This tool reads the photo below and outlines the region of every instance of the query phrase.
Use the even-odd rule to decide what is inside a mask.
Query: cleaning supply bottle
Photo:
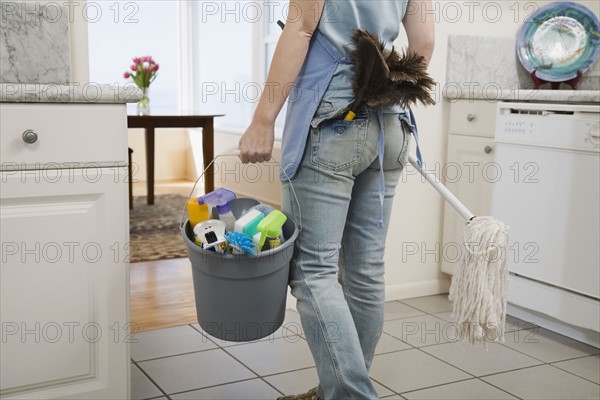
[[[198,198],[190,198],[187,203],[187,208],[188,216],[192,229],[199,223],[209,219],[209,209],[207,204],[202,204],[198,202]]]
[[[274,248],[280,245],[283,240],[282,229],[283,224],[286,222],[287,218],[281,211],[274,210],[261,220],[257,227],[258,231],[261,233],[259,247],[262,251]],[[267,246],[264,245],[267,240]]]
[[[197,224],[194,228],[195,243],[206,249],[212,249],[219,253],[223,253],[227,247],[227,242],[225,238],[225,231],[226,229],[224,221],[210,219]]]
[[[234,230],[236,220],[230,207],[229,202],[235,199],[236,197],[235,193],[225,188],[219,188],[214,191],[199,197],[197,200],[199,204],[207,204],[217,208],[219,220],[225,222],[227,231],[233,232]]]
[[[257,227],[260,222],[266,215],[256,209],[252,209],[245,214],[235,222],[235,231],[240,232],[252,237],[259,232]]]

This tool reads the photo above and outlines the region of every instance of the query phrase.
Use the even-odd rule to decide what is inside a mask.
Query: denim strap
[[[378,226],[383,229],[384,226],[384,209],[385,187],[385,181],[383,168],[384,148],[385,141],[384,134],[384,121],[382,108],[377,111],[377,115],[379,123],[378,152],[379,172],[379,188],[380,208],[380,212],[378,220]]]
[[[416,146],[416,150],[417,162],[420,167],[422,167],[422,156],[419,145],[418,138],[418,130],[415,117],[414,116],[412,109],[409,108],[410,119],[411,121],[410,126],[411,124],[411,130],[415,138]]]

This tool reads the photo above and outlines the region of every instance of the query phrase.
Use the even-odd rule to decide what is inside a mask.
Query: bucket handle
[[[301,209],[300,204],[291,180],[289,176],[286,172],[281,166],[280,162],[276,160],[272,155],[270,160],[275,162],[283,173],[288,181],[298,208],[299,226],[299,231],[303,230],[302,229],[302,222]],[[221,154],[214,157],[206,167],[202,173],[197,179],[194,184],[187,198],[189,200],[194,192],[199,181],[204,176],[207,171],[214,163],[219,157],[234,156],[239,157],[239,151],[235,153]],[[187,199],[182,210],[182,214],[180,224],[180,229],[184,224],[185,213],[187,204]]]

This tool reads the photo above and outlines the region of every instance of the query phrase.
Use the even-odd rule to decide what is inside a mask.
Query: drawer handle
[[[488,144],[486,147],[485,145],[484,152],[487,154],[491,153],[493,149]]]
[[[467,120],[467,121],[471,122],[476,119],[476,115],[471,113],[469,114],[468,114],[466,118]]]
[[[35,143],[38,139],[38,135],[34,130],[28,129],[29,130],[25,130],[22,135],[23,141],[26,143],[31,144]]]

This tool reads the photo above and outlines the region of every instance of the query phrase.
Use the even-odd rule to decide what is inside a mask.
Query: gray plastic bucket
[[[285,315],[286,302],[290,263],[293,253],[294,243],[299,233],[298,224],[285,212],[287,220],[282,228],[285,240],[283,244],[275,249],[261,252],[254,256],[248,255],[226,255],[203,249],[194,242],[194,234],[187,219],[181,229],[182,235],[188,249],[188,255],[192,265],[192,269],[197,315],[199,323],[203,330],[213,337],[229,341],[240,342],[253,341],[270,335],[282,325]]]

